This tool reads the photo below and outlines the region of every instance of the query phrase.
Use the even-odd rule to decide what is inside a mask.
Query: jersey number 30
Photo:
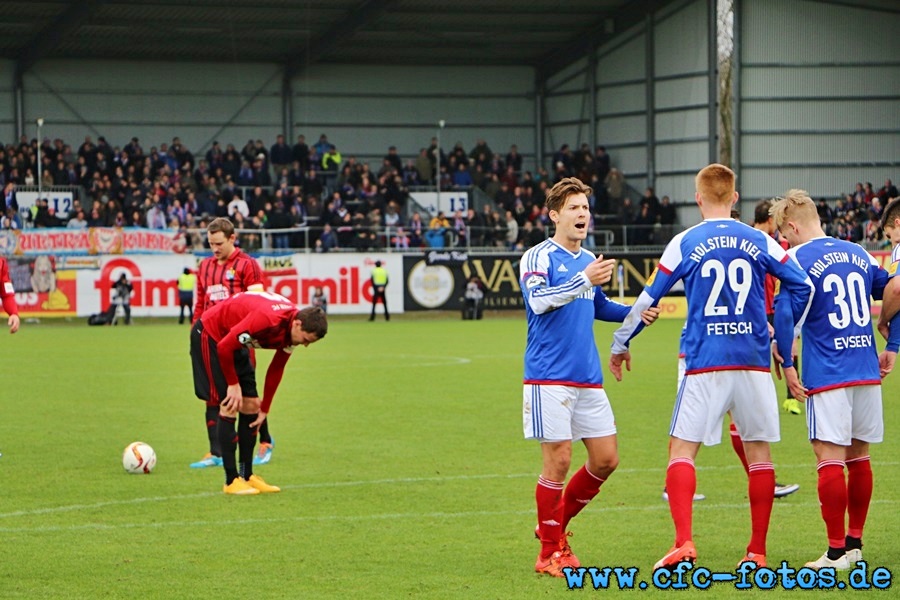
[[[728,315],[728,305],[717,305],[726,282],[731,290],[738,295],[735,304],[735,315],[743,315],[744,307],[752,285],[752,269],[750,263],[745,259],[738,258],[731,261],[726,268],[721,261],[714,259],[707,260],[701,267],[701,274],[704,278],[715,277],[704,310],[704,316],[723,316]]]
[[[867,295],[864,280],[860,273],[852,272],[846,277],[846,282],[837,275],[832,273],[824,278],[822,285],[825,292],[833,292],[836,311],[829,313],[829,321],[835,329],[843,329],[849,326],[851,318],[856,325],[863,327],[868,325],[871,317],[868,308]]]

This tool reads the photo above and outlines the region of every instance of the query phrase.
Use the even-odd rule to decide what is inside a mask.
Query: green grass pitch
[[[187,465],[206,452],[201,403],[192,396],[187,328],[168,320],[140,320],[132,327],[89,327],[79,324],[29,324],[0,342],[3,376],[0,422],[0,598],[476,598],[570,597],[597,594],[595,590],[567,591],[564,581],[534,575],[534,488],[541,461],[538,446],[521,438],[521,382],[525,324],[520,315],[489,315],[481,322],[399,316],[389,323],[335,318],[325,341],[295,352],[270,415],[276,446],[272,462],[256,470],[270,482],[284,487],[281,494],[246,498],[222,495],[222,469],[191,470]],[[618,384],[606,373],[606,386],[617,416],[621,465],[594,502],[572,523],[574,549],[585,566],[638,566],[638,580],[649,581],[652,564],[670,547],[673,533],[667,505],[660,498],[666,463],[667,433],[674,398],[679,321],[661,321],[635,340],[633,370]],[[820,555],[826,543],[816,496],[815,460],[806,440],[805,417],[782,414],[782,438],[773,451],[779,482],[802,484],[799,493],[775,503],[769,540],[769,564],[787,560],[796,568]],[[746,478],[725,434],[722,445],[700,450],[697,488],[709,498],[695,509],[695,536],[701,564],[715,570],[733,569],[749,537]],[[897,399],[898,372],[884,386],[887,443],[872,447],[875,490],[863,551],[871,564],[896,570],[900,563],[897,497],[900,490]],[[125,445],[138,439],[154,446],[159,462],[151,476],[125,474],[119,461]],[[784,597],[790,592],[739,592],[719,583],[711,592],[678,592],[679,597]],[[598,346],[605,366],[613,324],[596,324]],[[572,462],[577,467],[585,458],[580,445]],[[651,589],[634,595],[676,594]],[[260,372],[272,353],[262,351]]]

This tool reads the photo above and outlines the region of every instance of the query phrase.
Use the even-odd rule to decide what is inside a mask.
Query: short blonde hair
[[[588,197],[593,193],[592,187],[586,185],[580,180],[574,177],[569,177],[561,180],[552,187],[547,194],[545,202],[545,206],[550,210],[554,210],[558,212],[563,208],[567,199],[571,196],[581,193]]]
[[[774,220],[776,228],[780,230],[788,220],[796,222],[818,224],[820,221],[816,205],[807,192],[801,189],[789,189],[784,196],[774,200],[769,212]]]
[[[730,205],[734,198],[736,177],[734,172],[729,168],[721,164],[713,163],[702,169],[697,175],[695,179],[696,190],[704,201],[716,204]]]

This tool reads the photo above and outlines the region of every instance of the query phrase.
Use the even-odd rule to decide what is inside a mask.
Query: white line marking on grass
[[[420,367],[442,367],[468,364],[472,362],[470,358],[440,355],[440,356],[406,355],[402,354],[400,355],[391,355],[390,362],[386,365],[378,365],[378,368],[388,368],[392,367],[397,368]],[[368,363],[372,362],[370,356]]]
[[[71,531],[104,531],[147,528],[151,529],[197,527],[206,527],[218,525],[243,525],[300,522],[354,522],[387,520],[456,519],[469,519],[475,517],[486,517],[534,515],[534,508],[524,510],[410,513],[388,513],[365,515],[329,515],[246,519],[158,522],[153,523],[141,522],[114,524],[90,523],[74,525],[25,527],[0,527],[0,533],[39,533]],[[625,506],[602,506],[597,509],[603,512],[669,511],[668,503],[661,502],[653,505]],[[736,503],[708,504],[701,502],[694,505],[700,512],[705,511],[746,509],[750,503]],[[793,509],[799,508],[808,511],[819,502],[810,502],[782,504]],[[872,501],[872,504],[898,505],[900,500],[886,499]]]
[[[283,490],[295,490],[348,487],[463,481],[518,479],[537,478],[537,473],[520,473],[516,474],[493,474],[392,478],[369,480],[319,482],[315,483],[280,485]],[[0,519],[98,509],[111,506],[207,498],[222,495],[219,491],[167,496],[157,496],[104,501],[88,504],[78,504],[22,510],[4,513],[0,513]],[[617,469],[617,474],[644,473],[662,473],[662,467],[647,468]],[[743,469],[740,464],[734,465],[696,467],[700,471],[713,471]],[[795,465],[776,465],[778,469],[814,468],[813,463]],[[875,462],[873,466],[898,466],[900,462]],[[664,507],[669,506],[663,502]]]

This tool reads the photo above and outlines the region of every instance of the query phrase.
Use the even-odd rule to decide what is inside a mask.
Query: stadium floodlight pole
[[[38,188],[38,202],[42,197],[42,158],[41,153],[42,141],[42,127],[44,123],[44,118],[37,118],[36,122],[37,126],[37,141],[38,145],[37,150],[37,166]]]
[[[446,123],[444,119],[438,121],[439,128],[437,134],[437,143],[435,151],[435,178],[437,198],[437,212],[440,212],[441,208],[440,168],[441,150],[441,132],[445,126]]]

